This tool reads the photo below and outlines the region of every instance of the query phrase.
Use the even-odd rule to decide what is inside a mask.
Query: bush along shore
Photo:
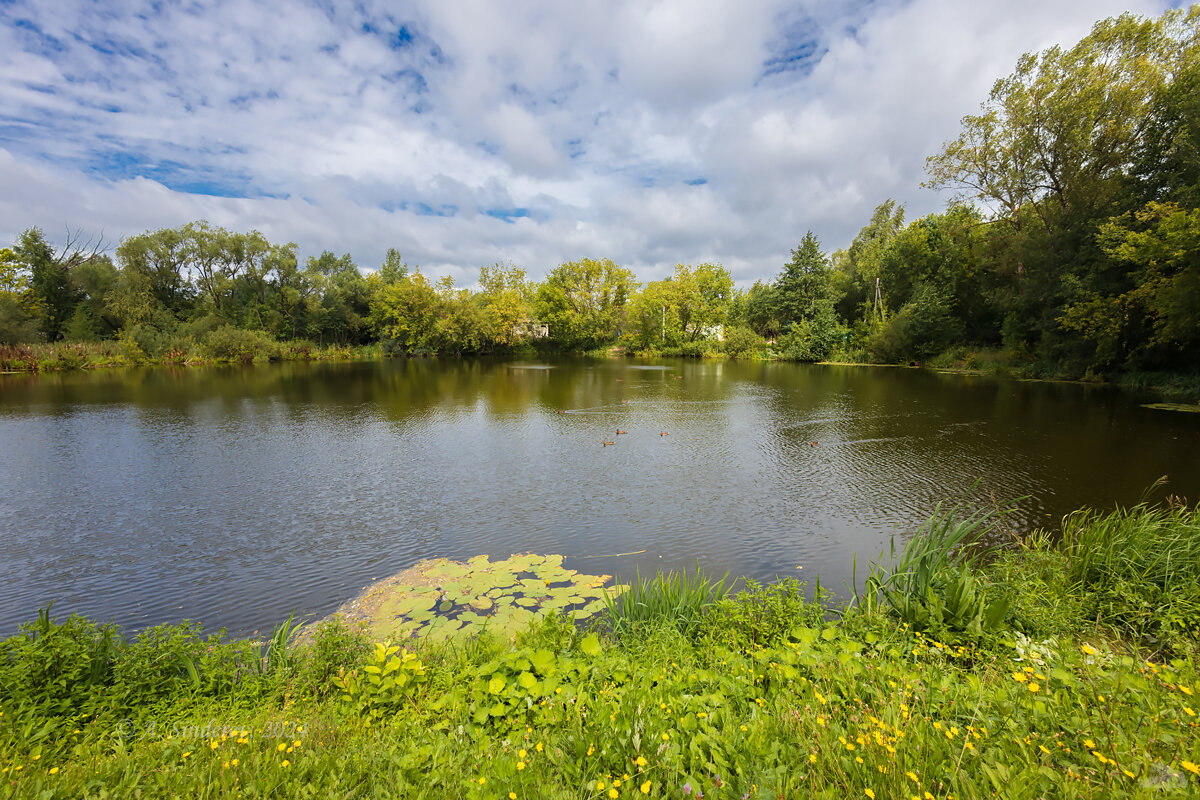
[[[1196,667],[1200,613],[1200,509],[1177,503],[1068,516],[1060,537],[1038,534],[982,556],[974,543],[995,518],[941,511],[887,564],[873,567],[851,603],[832,611],[812,601],[796,580],[729,585],[698,573],[643,577],[583,626],[561,614],[539,614],[516,634],[377,641],[372,628],[335,616],[297,635],[289,620],[266,642],[236,641],[189,623],[153,628],[128,641],[111,627],[45,611],[0,646],[0,795],[8,797],[141,797],[750,798],[1195,797],[1200,790],[1200,679]]]

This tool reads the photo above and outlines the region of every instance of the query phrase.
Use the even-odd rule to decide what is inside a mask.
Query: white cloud
[[[347,2],[275,9],[231,0],[200,6],[27,0],[0,5],[0,186],[0,243],[37,224],[54,239],[67,226],[105,232],[110,239],[198,218],[300,244],[303,254],[350,251],[363,266],[376,266],[389,246],[399,246],[410,262],[469,283],[481,264],[512,259],[539,277],[562,260],[603,255],[633,268],[643,281],[664,276],[675,262],[721,261],[744,283],[774,275],[808,228],[830,249],[846,245],[877,204],[890,197],[908,204],[910,218],[942,206],[943,198],[919,188],[925,161],[1025,51],[1078,40],[1096,19],[1125,10],[1115,2],[971,4],[941,0],[865,4],[706,0],[615,3],[599,0],[571,3],[416,0],[403,8]],[[1165,4],[1136,0],[1134,12],[1158,15]]]

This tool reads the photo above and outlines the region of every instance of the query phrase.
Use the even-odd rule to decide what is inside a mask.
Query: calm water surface
[[[860,566],[881,553],[892,536],[909,536],[939,501],[959,499],[971,490],[1021,500],[1016,526],[1051,525],[1075,507],[1134,503],[1154,479],[1169,474],[1173,491],[1195,500],[1200,493],[1200,416],[1140,408],[1146,398],[1105,388],[1029,383],[910,370],[758,363],[567,361],[540,364],[420,360],[349,364],[283,364],[247,368],[123,371],[41,376],[0,376],[0,635],[7,635],[54,598],[56,613],[76,611],[132,628],[190,617],[241,634],[268,628],[289,614],[324,615],[369,583],[428,557],[504,556],[525,551],[564,553],[571,568],[618,575],[691,566],[763,579],[788,574],[844,588],[856,553]]]

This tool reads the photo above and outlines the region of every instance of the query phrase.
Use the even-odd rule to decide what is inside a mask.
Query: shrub
[[[278,358],[278,345],[263,332],[245,330],[226,324],[208,333],[205,339],[205,345],[211,357],[220,361],[249,362],[259,357]]]
[[[303,669],[302,685],[317,696],[331,691],[333,678],[338,675],[339,669],[357,666],[365,662],[371,652],[371,644],[363,625],[352,627],[338,617],[320,623],[312,632]]]
[[[747,326],[736,326],[725,330],[725,337],[722,347],[726,355],[735,358],[740,358],[755,354],[764,344],[763,339]]]

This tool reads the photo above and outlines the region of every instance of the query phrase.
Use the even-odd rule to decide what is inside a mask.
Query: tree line
[[[1078,44],[1024,55],[952,139],[927,160],[928,186],[953,192],[945,210],[908,222],[903,207],[890,200],[880,204],[848,248],[827,254],[809,231],[777,275],[742,291],[720,264],[679,265],[663,280],[639,282],[630,270],[607,259],[586,258],[557,265],[538,283],[511,262],[483,266],[474,289],[457,287],[451,278],[430,279],[391,249],[380,267],[365,273],[349,254],[322,253],[300,261],[295,244],[273,244],[258,232],[236,233],[201,221],[131,236],[109,253],[74,234],[58,249],[33,227],[0,253],[0,343],[119,338],[150,354],[239,335],[349,345],[381,342],[390,353],[483,354],[532,347],[577,351],[621,345],[632,351],[700,355],[719,349],[734,355],[765,352],[796,360],[922,361],[969,348],[992,349],[1036,372],[1068,374],[1200,369],[1200,10],[1199,6],[1148,19],[1127,14],[1101,21]]]

